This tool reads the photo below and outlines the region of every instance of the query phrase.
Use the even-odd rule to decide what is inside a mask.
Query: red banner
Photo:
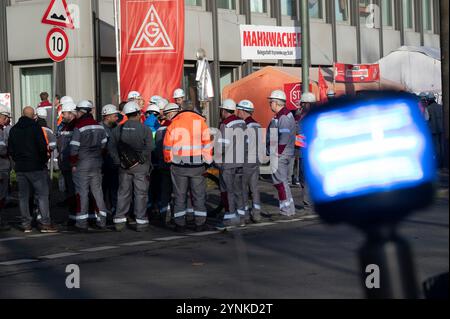
[[[380,81],[380,71],[379,64],[357,65],[353,65],[337,63],[335,65],[335,81],[338,82],[355,83],[378,82]]]
[[[300,83],[289,83],[284,85],[284,89],[287,99],[286,105],[289,110],[295,110],[299,107],[302,94],[302,84]],[[312,92],[312,84],[310,84],[310,92]]]
[[[183,74],[184,56],[184,0],[179,0],[120,0],[121,39],[120,84],[121,92],[121,99],[126,101],[129,91],[138,91],[147,103],[152,95],[157,95],[171,99],[174,90],[180,86]]]

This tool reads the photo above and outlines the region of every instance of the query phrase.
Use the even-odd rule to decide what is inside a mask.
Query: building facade
[[[75,18],[75,30],[67,30],[71,46],[67,58],[56,70],[56,92],[52,92],[53,64],[46,53],[45,38],[50,26],[41,24],[41,18],[50,0],[1,0],[0,7],[0,92],[12,92],[12,109],[14,118],[18,118],[24,105],[36,106],[39,101],[39,93],[44,90],[51,94],[70,95],[77,99],[91,99],[98,105],[119,102],[117,94],[116,49],[113,0],[68,0],[70,10]],[[309,0],[311,39],[311,65],[331,66],[333,62],[352,63],[373,63],[403,45],[440,47],[439,0]],[[300,25],[300,0],[217,0],[217,19],[215,19],[213,0],[185,0],[185,73],[182,85],[189,92],[195,84],[196,51],[200,48],[205,49],[210,61],[218,64],[220,72],[220,88],[239,79],[248,72],[269,65],[279,64],[300,66],[302,61],[255,61],[250,71],[245,60],[241,62],[239,24],[295,26]],[[218,37],[214,37],[214,21],[217,21]],[[214,52],[218,52],[219,59],[214,58]],[[215,39],[218,47],[214,47]]]

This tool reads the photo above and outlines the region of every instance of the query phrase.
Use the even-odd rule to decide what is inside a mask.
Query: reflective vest
[[[295,146],[298,147],[305,148],[306,146],[306,144],[305,139],[306,139],[304,135],[299,134],[297,135],[296,136]]]
[[[212,156],[213,144],[209,130],[204,117],[193,111],[183,111],[173,118],[171,124],[167,129],[163,144],[164,162],[182,165],[201,165],[205,163],[212,163]]]

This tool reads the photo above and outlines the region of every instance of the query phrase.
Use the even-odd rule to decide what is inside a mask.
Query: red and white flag
[[[336,63],[335,66],[335,81],[338,82],[354,83],[375,82],[380,82],[380,69],[379,64],[368,64],[352,65],[348,64]]]
[[[327,93],[328,91],[328,85],[324,77],[320,66],[318,69],[318,83],[320,95],[320,102],[324,103],[328,101]]]
[[[159,95],[167,99],[171,98],[174,90],[180,87],[183,75],[184,55],[184,0],[120,0],[120,81],[121,100],[126,100],[129,91],[138,91],[147,103],[152,95]]]

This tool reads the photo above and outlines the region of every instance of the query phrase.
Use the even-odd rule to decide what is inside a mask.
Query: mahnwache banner
[[[301,28],[297,27],[281,27],[271,26],[249,25],[240,25],[241,47],[241,56],[242,60],[301,60]]]

